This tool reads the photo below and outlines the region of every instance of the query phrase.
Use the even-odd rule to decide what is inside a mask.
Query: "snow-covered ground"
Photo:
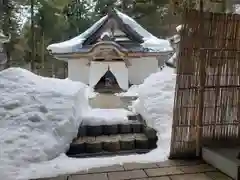
[[[113,157],[78,159],[68,158],[64,153],[72,139],[76,136],[79,124],[85,119],[85,123],[90,123],[92,121],[87,122],[87,118],[96,118],[96,123],[103,124],[108,119],[102,118],[106,113],[115,120],[110,123],[115,123],[118,121],[116,117],[124,119],[129,112],[125,110],[109,110],[91,109],[88,105],[86,93],[86,86],[81,83],[64,80],[40,77],[20,68],[12,68],[7,70],[0,72],[0,90],[1,94],[0,101],[0,145],[1,149],[0,153],[0,179],[15,180],[22,180],[49,177],[54,177],[60,175],[75,173],[82,170],[86,170],[90,168],[132,162],[152,162],[165,160],[169,153],[172,118],[172,110],[174,94],[175,77],[173,69],[165,68],[161,71],[148,77],[143,84],[139,86],[138,93],[139,99],[134,103],[133,108],[135,111],[141,113],[147,121],[147,123],[158,131],[158,148],[144,155],[117,156]]]
[[[32,163],[27,167],[21,168],[21,174],[18,174],[18,179],[25,179],[45,177],[52,177],[60,175],[75,173],[82,170],[88,170],[89,168],[112,165],[115,164],[121,164],[131,162],[140,162],[138,163],[161,161],[166,159],[169,153],[170,141],[172,118],[172,110],[174,94],[175,79],[174,70],[169,68],[165,68],[160,72],[152,75],[146,79],[143,85],[141,85],[139,93],[139,98],[134,105],[134,109],[139,112],[148,120],[148,124],[153,127],[158,131],[158,135],[159,139],[158,144],[158,148],[152,151],[147,154],[141,155],[117,156],[113,157],[97,158],[77,159],[69,158],[63,153],[55,159],[48,161],[37,163]]]
[[[128,121],[128,115],[132,115],[135,113],[126,110],[124,109],[100,109],[96,108],[91,110],[87,113],[83,115],[83,120],[82,125],[110,125],[127,123]]]
[[[0,72],[0,158],[0,179],[17,179],[16,177],[21,173],[21,169],[28,169],[28,165],[31,163],[37,163],[47,161],[55,158],[67,150],[71,141],[77,134],[78,128],[82,120],[82,113],[90,110],[86,96],[86,87],[84,84],[67,80],[62,80],[50,78],[44,78],[36,75],[26,70],[19,68],[10,68]]]

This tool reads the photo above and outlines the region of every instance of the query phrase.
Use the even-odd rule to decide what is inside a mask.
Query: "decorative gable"
[[[123,49],[119,49],[119,47],[114,43],[108,42],[110,43],[104,42],[100,42],[102,43],[98,43],[92,48],[91,52],[93,59],[104,59],[108,61],[109,60],[116,59],[120,59],[124,58],[126,52],[127,51]]]
[[[112,41],[119,43],[123,42],[125,43],[136,44],[138,45],[142,43],[143,41],[141,36],[140,36],[130,28],[122,22],[122,20],[114,13],[112,14],[108,14],[108,16],[105,22],[92,34],[87,38],[83,44],[84,45],[93,45],[98,42],[102,40],[103,35],[109,34],[112,38]]]

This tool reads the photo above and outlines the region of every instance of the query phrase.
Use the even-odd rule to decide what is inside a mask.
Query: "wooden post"
[[[200,79],[199,98],[198,100],[199,104],[199,109],[198,113],[196,127],[197,125],[196,132],[196,155],[197,157],[200,156],[201,152],[201,147],[202,129],[202,123],[204,108],[204,95],[205,77],[205,56],[204,56],[206,51],[201,48],[204,48],[204,41],[202,41],[201,44],[200,51],[200,55],[199,59],[200,67],[199,69],[200,73]],[[203,6],[203,0],[200,0],[200,15],[202,18],[200,22],[200,32],[203,32],[204,27],[204,20],[203,15],[204,17]]]

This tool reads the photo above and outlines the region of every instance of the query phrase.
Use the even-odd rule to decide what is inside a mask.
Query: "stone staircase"
[[[157,135],[155,130],[151,128],[147,127],[145,121],[138,115],[128,116],[128,123],[122,124],[109,125],[93,126],[80,126],[79,129],[78,138],[74,139],[67,153],[69,157],[81,158],[90,157],[103,156],[107,156],[125,154],[146,153],[153,149],[157,147],[156,142],[157,144]]]

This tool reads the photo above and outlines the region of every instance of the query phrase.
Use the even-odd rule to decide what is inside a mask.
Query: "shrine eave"
[[[167,51],[169,52],[126,52],[123,57],[126,58],[133,58],[150,57],[158,57],[162,55],[168,55],[172,53],[172,51]],[[94,57],[90,55],[92,54],[90,54],[85,52],[86,53],[81,52],[83,53],[66,53],[58,54],[54,54],[52,55],[58,59],[63,60],[80,59],[90,59]]]

